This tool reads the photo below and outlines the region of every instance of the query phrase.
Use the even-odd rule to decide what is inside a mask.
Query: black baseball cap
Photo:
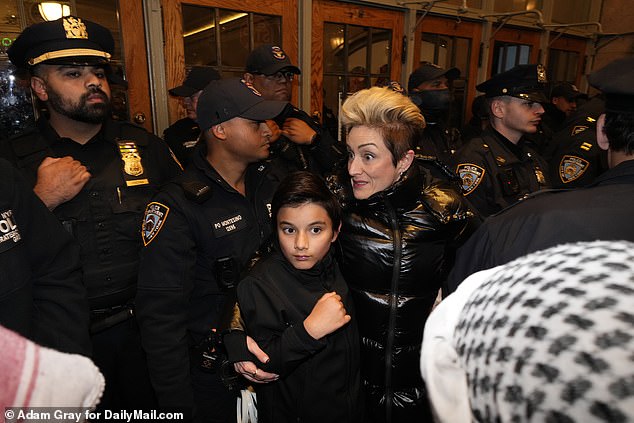
[[[590,74],[588,77],[589,84],[603,93],[605,97],[605,109],[607,112],[624,113],[634,113],[634,56],[631,56],[613,61],[604,67]]]
[[[213,80],[217,80],[221,78],[219,73],[214,69],[210,67],[194,66],[191,69],[183,83],[179,86],[169,90],[169,94],[180,97],[189,97],[197,92],[202,90]]]
[[[486,98],[502,96],[510,96],[536,102],[544,103],[549,101],[544,93],[547,81],[545,68],[541,65],[529,64],[525,65],[519,65],[496,75],[476,87],[478,91],[485,93]]]
[[[202,132],[213,126],[237,117],[258,121],[272,119],[279,115],[289,103],[285,101],[279,101],[265,100],[259,92],[249,83],[242,79],[236,78],[212,80],[204,89],[198,100],[197,109],[197,120]]]
[[[268,44],[263,44],[251,51],[247,59],[246,66],[246,72],[267,75],[273,75],[281,71],[288,71],[297,74],[301,74],[300,69],[296,66],[291,64],[290,60],[282,48],[276,45]]]
[[[53,21],[39,23],[29,26],[20,34],[7,51],[10,61],[19,68],[29,68],[38,64],[89,65],[108,64],[114,50],[114,40],[110,31],[106,28],[93,22],[74,16],[67,16]]]
[[[449,80],[454,80],[460,76],[460,70],[455,67],[449,69],[445,69],[433,63],[425,63],[412,72],[409,77],[408,84],[408,91],[412,91],[424,82],[436,79],[444,76]]]
[[[559,82],[553,86],[550,97],[551,99],[555,97],[562,97],[569,101],[572,101],[582,95],[582,94],[575,85],[569,82]]]

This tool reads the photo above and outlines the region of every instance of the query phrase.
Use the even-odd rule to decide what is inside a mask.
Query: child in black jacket
[[[257,265],[237,287],[239,303],[248,334],[266,351],[270,359],[263,370],[281,375],[278,381],[256,386],[259,422],[334,422],[341,423],[362,421],[362,405],[359,370],[359,340],[355,321],[351,322],[352,308],[350,296],[331,249],[332,243],[336,240],[341,223],[341,210],[337,201],[319,177],[309,172],[295,172],[287,177],[280,185],[273,199],[272,212],[278,249]]]

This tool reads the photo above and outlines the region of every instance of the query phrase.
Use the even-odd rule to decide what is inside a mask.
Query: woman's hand
[[[251,361],[242,361],[234,363],[234,368],[236,372],[240,374],[248,380],[255,383],[266,383],[274,381],[278,379],[279,375],[273,373],[269,373],[259,369],[255,363]],[[260,349],[258,345],[251,337],[247,336],[246,341],[248,350],[261,362],[266,364],[269,360],[268,355]]]

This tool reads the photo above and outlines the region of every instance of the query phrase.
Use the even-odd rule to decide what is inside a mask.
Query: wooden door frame
[[[402,49],[404,30],[404,22],[405,16],[404,12],[385,9],[372,5],[347,4],[328,0],[313,0],[312,9],[312,26],[311,49],[312,54],[311,63],[311,113],[321,113],[323,106],[323,62],[324,58],[323,45],[323,38],[324,22],[331,22],[369,27],[389,29],[392,33],[391,60],[392,58],[390,79],[400,80],[402,65]]]
[[[416,35],[414,45],[414,69],[418,68],[418,63],[420,63],[420,54],[422,33],[430,33],[471,39],[471,55],[469,59],[469,78],[468,83],[465,89],[467,93],[465,100],[465,110],[464,121],[468,122],[472,114],[471,106],[476,93],[476,88],[478,76],[478,65],[480,44],[482,36],[482,23],[464,20],[458,21],[454,18],[427,15],[419,24],[415,31]]]
[[[163,13],[163,21],[165,45],[166,81],[168,88],[175,87],[181,84],[185,77],[185,66],[182,19],[182,3],[198,6],[213,7],[278,16],[282,17],[282,47],[289,57],[292,63],[298,63],[298,39],[297,0],[272,0],[252,2],[247,0],[161,0]],[[174,122],[185,116],[185,111],[180,105],[178,99],[171,96],[168,100],[168,105],[170,122]],[[295,101],[297,94],[297,81],[294,81],[293,99]]]
[[[149,131],[153,131],[152,118],[153,120],[150,96],[147,54],[147,47],[145,37],[143,7],[141,1],[119,1],[118,3],[124,61],[126,78],[128,83],[128,107],[131,120],[132,122],[136,113],[143,113],[146,119],[142,126]]]

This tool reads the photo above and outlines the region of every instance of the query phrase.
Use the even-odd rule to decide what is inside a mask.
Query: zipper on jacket
[[[392,382],[392,356],[394,343],[397,302],[398,294],[397,292],[399,279],[402,250],[401,239],[401,232],[399,227],[396,213],[386,196],[384,201],[389,214],[393,232],[394,264],[392,273],[391,288],[389,296],[389,317],[387,337],[385,352],[386,356],[385,365],[385,385],[386,407],[386,422],[390,423],[392,419],[393,393]]]

